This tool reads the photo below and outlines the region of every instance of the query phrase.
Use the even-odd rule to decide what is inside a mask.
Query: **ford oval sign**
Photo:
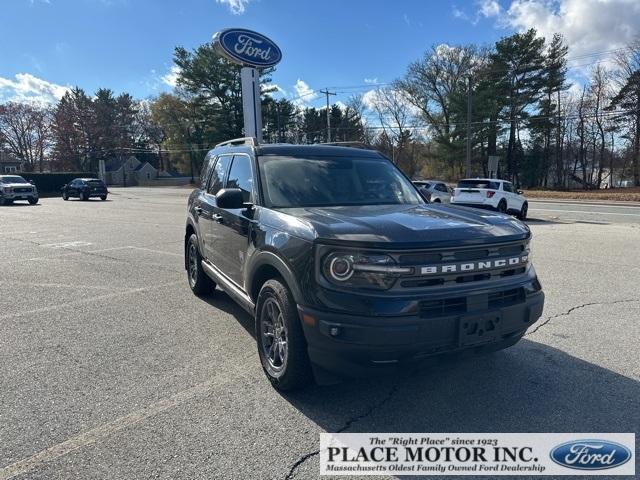
[[[589,439],[587,440],[579,440],[562,443],[551,450],[550,455],[551,459],[559,465],[573,469],[584,470],[600,470],[613,468],[625,464],[631,457],[631,451],[623,445],[610,441]]]
[[[280,48],[271,40],[265,36],[256,32],[245,29],[237,29],[233,28],[220,31],[214,37],[214,45],[220,53],[232,61],[242,65],[260,68],[270,67],[275,65],[281,60],[282,56]]]

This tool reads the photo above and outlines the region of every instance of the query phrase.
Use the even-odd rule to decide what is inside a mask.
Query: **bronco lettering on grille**
[[[498,259],[494,259],[481,261],[424,266],[420,268],[421,275],[427,275],[464,272],[463,273],[489,269],[517,266],[527,263],[528,259],[528,255],[523,255],[521,256]]]

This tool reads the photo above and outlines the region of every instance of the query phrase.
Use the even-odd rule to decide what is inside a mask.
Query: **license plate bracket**
[[[460,347],[477,345],[491,342],[497,339],[501,332],[502,315],[500,311],[495,311],[482,314],[460,316],[458,323],[458,342]]]

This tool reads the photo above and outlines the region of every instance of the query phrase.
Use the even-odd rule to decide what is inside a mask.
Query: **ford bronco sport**
[[[204,161],[200,186],[189,196],[185,240],[185,266],[191,291],[200,296],[219,286],[253,316],[259,357],[267,377],[276,388],[286,390],[302,387],[315,377],[327,379],[327,372],[344,376],[362,376],[437,354],[462,351],[477,353],[513,346],[540,316],[545,298],[530,259],[530,230],[525,224],[504,214],[443,205],[427,205],[412,184],[392,162],[376,151],[327,145],[260,145],[250,138],[224,142],[209,152]]]

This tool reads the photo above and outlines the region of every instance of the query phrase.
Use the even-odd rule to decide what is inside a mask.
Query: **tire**
[[[498,212],[502,213],[506,213],[507,211],[507,202],[503,199],[504,200],[500,200],[500,201],[497,208]]]
[[[107,195],[103,195],[105,196],[101,196],[100,198],[102,201],[106,201],[107,199]]]
[[[4,199],[3,204],[4,205],[13,205],[14,201],[13,199]]]
[[[528,211],[528,204],[526,201],[522,206],[520,211],[518,215],[518,218],[522,221],[526,220]]]
[[[195,233],[190,236],[185,249],[187,272],[189,286],[195,295],[200,296],[211,293],[215,288],[215,283],[211,279],[204,271],[201,264],[202,258],[199,251],[197,235]]]
[[[259,293],[256,309],[256,337],[259,356],[264,372],[274,388],[280,391],[290,391],[300,389],[313,382],[313,375],[307,351],[307,346],[295,303],[288,288],[279,280],[274,279],[266,281]]]
[[[69,197],[67,193],[68,192],[63,192],[62,197],[64,201],[68,201]]]
[[[439,198],[435,198],[437,199],[433,200],[433,203],[441,203],[441,200]]]
[[[82,201],[87,201],[88,199],[88,198],[84,192],[81,192],[79,195],[79,200]]]
[[[36,197],[30,197],[28,200],[29,204],[34,205],[38,203],[39,199]]]

